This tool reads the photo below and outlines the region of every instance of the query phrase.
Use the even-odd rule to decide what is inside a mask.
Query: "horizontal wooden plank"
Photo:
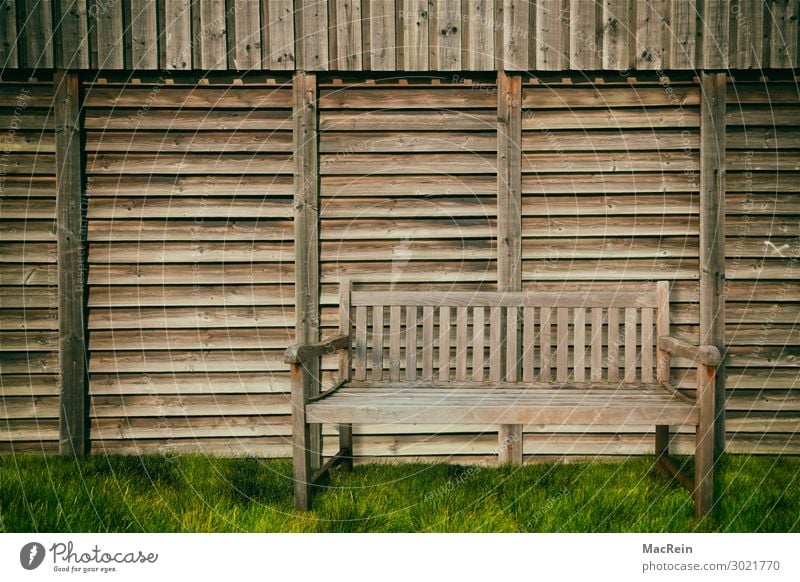
[[[25,176],[34,175],[51,175],[55,174],[55,155],[51,153],[17,153],[12,156],[8,156],[4,164],[4,170],[6,174],[12,175],[16,174]]]
[[[259,108],[292,108],[292,92],[290,87],[278,88],[274,86],[248,87],[232,85],[221,87],[205,86],[199,85],[191,88],[173,87],[166,87],[162,85],[118,86],[95,84],[86,87],[84,104],[86,108],[100,107],[131,107],[151,109],[158,108],[244,108],[248,109]]]
[[[688,150],[699,149],[699,131],[692,132],[676,130],[621,130],[615,131],[547,131],[526,131],[522,132],[521,150],[526,151],[544,152],[553,151],[626,151],[649,150]]]
[[[45,331],[27,330],[22,331],[6,331],[0,332],[0,351],[28,351],[32,352],[43,351],[58,351],[58,333],[54,330]],[[4,368],[3,372],[5,375],[6,371]]]
[[[0,330],[51,330],[58,329],[58,309],[54,307],[47,309],[43,308],[39,309],[4,309],[0,310]]]
[[[224,242],[192,242],[186,243],[174,242],[167,245],[158,242],[116,243],[94,243],[89,246],[88,260],[90,264],[129,263],[145,264],[151,263],[250,263],[254,261],[265,262],[285,262],[294,260],[294,251],[291,246],[280,242]]]
[[[55,243],[34,243],[26,242],[24,243],[11,243],[0,245],[0,261],[10,263],[32,263],[55,264],[57,260],[56,247]]]
[[[766,127],[760,128],[748,127],[743,130],[734,131],[728,130],[726,134],[725,142],[727,149],[763,149],[800,148],[800,131],[789,127]],[[782,118],[777,120],[782,125],[786,123]]]
[[[196,222],[207,217],[240,218],[291,218],[293,214],[291,199],[249,198],[242,197],[212,198],[207,197],[197,198],[188,196],[175,199],[168,197],[129,198],[121,196],[111,198],[96,197],[90,200],[87,213],[89,218],[133,219],[154,218],[192,218]]]
[[[416,104],[416,109],[396,111],[390,109],[376,110],[324,110],[320,111],[319,126],[323,136],[328,132],[373,131],[496,131],[496,114],[493,109],[448,110],[422,109],[423,104]]]
[[[176,374],[185,373],[226,372],[262,372],[287,371],[289,366],[282,362],[282,350],[224,350],[181,350],[134,352],[129,351],[111,352],[91,352],[89,356],[89,373],[127,373],[131,372],[160,373],[168,372]]]
[[[3,393],[4,397],[17,396],[58,396],[60,389],[58,382],[58,376],[55,374],[50,375],[38,374],[34,375],[28,374],[23,374],[17,375],[2,373]]]
[[[118,218],[111,220],[94,219],[89,222],[88,237],[90,242],[107,241],[160,241],[165,244],[169,241],[279,241],[293,241],[294,234],[291,220],[277,220],[271,219],[249,220],[237,219],[217,220],[209,218],[179,220],[168,218],[160,219],[138,219],[128,220]]]
[[[542,110],[524,110],[522,116],[522,130],[530,130],[549,131],[565,129],[585,130],[602,129],[614,130],[640,128],[652,130],[662,128],[699,128],[699,108],[654,107],[642,110],[636,108],[588,109],[566,110],[562,109]]]
[[[90,269],[88,279],[90,285],[134,285],[195,284],[200,280],[205,284],[248,284],[277,283],[293,279],[294,273],[293,265],[269,263],[254,263],[246,265],[181,265],[103,266],[99,265]]]
[[[492,175],[464,175],[458,176],[421,174],[409,176],[372,176],[368,175],[354,176],[323,176],[320,181],[320,194],[322,198],[381,197],[402,197],[453,196],[474,196],[497,195],[497,178]]]
[[[523,195],[521,213],[528,216],[554,215],[575,216],[586,216],[610,214],[617,215],[686,215],[699,213],[698,195],[690,193],[685,194],[639,195],[616,195],[612,194],[593,196],[559,196]]]
[[[140,131],[132,132],[86,131],[85,146],[87,152],[157,152],[159,155],[166,152],[217,152],[221,153],[254,152],[258,153],[271,152],[291,152],[293,148],[291,131],[253,131],[247,127],[232,131],[190,131],[146,132]]]
[[[727,167],[733,171],[739,170],[748,171],[796,171],[800,170],[800,152],[790,150],[788,151],[784,150],[777,153],[772,152],[756,151],[755,152],[734,150],[727,152],[726,159]]]
[[[250,306],[246,307],[166,307],[162,308],[146,307],[132,309],[120,308],[109,309],[105,308],[95,308],[90,312],[88,324],[90,329],[188,328],[194,329],[202,327],[282,327],[293,325],[294,310],[290,307],[271,307]]]
[[[616,280],[620,279],[635,280],[673,280],[677,279],[694,280],[699,278],[698,261],[694,259],[667,260],[639,259],[624,260],[592,259],[568,262],[548,260],[524,260],[522,268],[523,281],[534,280],[569,280],[574,281],[598,279],[603,280]]]
[[[522,307],[526,306],[557,307],[576,307],[599,306],[609,307],[656,306],[655,293],[651,290],[646,292],[582,292],[578,291],[553,293],[531,291],[524,293],[509,292],[503,293],[479,292],[387,292],[381,293],[352,291],[351,296],[351,306],[365,305],[373,306],[377,305],[458,306],[505,306]]]
[[[27,130],[17,129],[18,124],[14,123],[14,132],[6,134],[3,144],[4,153],[12,155],[18,153],[55,153],[55,135],[51,132],[46,132],[39,129]]]
[[[86,108],[84,124],[87,130],[124,130],[129,131],[158,130],[222,131],[291,130],[291,109],[253,109],[249,108],[235,109],[149,109],[141,108],[135,109],[116,107],[112,109]],[[171,107],[178,107],[177,103],[172,103]]]
[[[55,219],[55,204],[53,200],[41,198],[21,198],[11,197],[0,199],[0,215],[4,220],[23,219],[27,220],[34,219]]]
[[[5,176],[3,186],[2,195],[8,197],[20,197],[24,198],[33,197],[38,197],[55,198],[56,193],[55,189],[56,185],[55,181],[55,177],[43,176],[34,177],[28,176]]]
[[[652,106],[681,106],[700,105],[700,93],[698,87],[675,85],[670,87],[671,91],[666,91],[661,87],[634,86],[609,88],[598,86],[591,88],[573,87],[523,86],[523,108],[548,109],[567,109],[625,107],[638,108]]]
[[[278,154],[223,154],[217,155],[188,153],[184,155],[172,154],[156,154],[134,154],[88,154],[86,171],[90,173],[141,174],[203,174],[207,175],[224,174],[290,174],[294,171],[290,155]]]
[[[652,192],[668,193],[694,191],[699,191],[698,176],[664,172],[650,173],[638,172],[634,174],[614,173],[582,174],[539,174],[522,174],[522,194],[596,194],[605,195],[619,193],[641,194]]]
[[[162,306],[212,305],[217,306],[292,306],[295,300],[293,283],[266,285],[243,284],[206,285],[198,283],[189,287],[178,285],[137,286],[91,287],[89,294],[89,307]]]
[[[412,217],[425,218],[438,216],[459,217],[468,217],[472,216],[487,217],[496,215],[496,197],[450,197],[432,200],[430,199],[420,200],[408,197],[384,197],[360,197],[355,199],[335,198],[323,200],[320,209],[320,218],[346,218],[359,220],[367,218],[377,218],[389,215],[396,218],[405,218]]]
[[[678,235],[683,236],[699,234],[699,222],[697,216],[665,216],[661,218],[650,216],[605,216],[585,218],[575,217],[554,217],[538,218],[522,217],[522,238],[534,237],[599,236],[657,236]]]
[[[573,172],[612,172],[663,171],[682,172],[699,170],[699,152],[686,152],[660,151],[656,153],[650,152],[625,152],[571,153],[568,157],[560,153],[535,153],[523,152],[521,163],[522,172],[554,173]]]
[[[4,285],[11,286],[42,286],[57,285],[58,277],[57,269],[50,265],[29,265],[0,265],[0,279]]]
[[[121,180],[119,176],[95,175],[87,177],[87,192],[89,197],[102,196],[128,196],[132,198],[146,196],[200,196],[204,197],[227,196],[293,196],[293,180],[291,176],[277,175],[273,176],[223,175],[214,175],[211,179],[208,175],[166,176],[151,175],[144,177],[129,176]]]
[[[57,287],[54,282],[53,286],[43,287],[30,287],[8,286],[0,287],[0,307],[7,308],[18,308],[22,307],[27,308],[48,307],[57,308],[58,303],[57,296]]]
[[[333,89],[321,88],[319,98],[319,110],[334,109],[450,109],[473,108],[487,108],[496,106],[496,94],[485,85],[476,90],[469,87],[438,87],[432,86],[422,87],[385,88],[377,87],[368,87]]]
[[[493,132],[459,132],[452,130],[445,132],[354,132],[326,131],[321,133],[319,147],[321,153],[335,153],[340,152],[344,154],[366,152],[395,152],[399,153],[416,152],[456,152],[463,151],[476,152],[497,151],[497,135]]]
[[[800,92],[794,83],[775,83],[767,85],[762,82],[745,83],[745,81],[727,85],[726,101],[729,105],[746,104],[792,104],[797,105],[800,100]]]
[[[245,372],[228,371],[224,372],[175,373],[127,373],[91,374],[90,379],[90,393],[96,395],[147,394],[153,395],[168,394],[205,394],[209,395],[234,393],[238,394],[261,393],[288,393],[290,389],[288,373],[276,372]],[[329,383],[331,378],[327,374],[322,380]]]
[[[495,218],[487,218],[453,217],[421,220],[407,219],[385,220],[371,219],[357,220],[327,220],[322,223],[320,233],[322,240],[340,241],[347,240],[408,240],[416,238],[445,238],[449,239],[476,238],[488,238],[494,236]]]
[[[90,418],[154,416],[168,416],[249,415],[262,415],[287,414],[291,411],[288,395],[273,394],[226,395],[194,395],[190,396],[154,395],[131,396],[98,395],[91,397]]]
[[[479,153],[468,154],[456,153],[441,153],[409,154],[403,155],[361,153],[343,156],[327,154],[320,155],[320,175],[367,174],[375,175],[384,174],[489,174],[495,172],[497,159],[495,154]]]
[[[58,372],[58,354],[53,352],[37,352],[33,351],[19,352],[10,352],[0,351],[0,364],[4,373],[11,374],[29,373],[32,374],[53,374]]]
[[[761,126],[780,127],[786,125],[800,125],[800,108],[796,103],[792,105],[772,104],[740,106],[736,104],[729,105],[726,111],[726,123],[728,127],[739,126]]]
[[[108,351],[183,350],[197,350],[286,349],[294,340],[294,333],[292,329],[280,330],[260,327],[239,329],[233,328],[209,328],[185,330],[179,329],[149,330],[96,330],[92,332],[89,343],[90,350],[95,351],[104,350]],[[53,347],[49,344],[43,344],[42,340],[50,338],[35,338],[42,347]],[[5,342],[7,337],[3,334],[0,338]]]
[[[5,419],[58,419],[59,409],[59,398],[56,396],[15,396],[0,398],[0,418]]]

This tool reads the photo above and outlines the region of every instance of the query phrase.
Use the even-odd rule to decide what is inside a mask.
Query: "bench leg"
[[[669,426],[665,425],[657,425],[655,428],[655,451],[656,461],[669,454]]]
[[[502,465],[513,465],[518,466],[522,465],[523,457],[523,429],[522,425],[501,425],[498,432],[498,462]]]
[[[293,456],[294,488],[295,508],[299,510],[309,510],[311,506],[312,486],[311,480],[312,476],[311,459],[311,453],[308,447],[310,440],[310,428],[308,424],[303,423],[301,427],[296,425],[293,428]]]
[[[353,449],[352,424],[339,424],[339,445],[340,453],[343,458],[341,462],[341,466],[344,471],[352,471],[353,465]]]
[[[311,506],[312,485],[311,446],[311,427],[306,421],[305,405],[307,400],[306,395],[304,374],[301,365],[291,365],[292,398],[292,436],[294,491],[295,507],[299,510],[309,510]]]
[[[695,512],[697,516],[705,516],[710,514],[713,506],[713,477],[715,433],[715,369],[704,365],[698,365],[698,401],[700,405],[700,414],[699,423],[696,430],[695,469],[695,488],[694,492]]]

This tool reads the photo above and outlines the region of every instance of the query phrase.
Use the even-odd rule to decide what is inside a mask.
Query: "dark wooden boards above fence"
[[[57,2],[6,0],[0,4],[0,68],[34,68],[123,69],[412,71],[561,70],[656,70],[706,68],[711,69],[790,69],[798,66],[798,3],[794,0],[573,0],[327,0],[130,0],[126,1],[64,0]]]

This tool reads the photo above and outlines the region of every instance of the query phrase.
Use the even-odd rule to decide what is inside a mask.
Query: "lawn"
[[[517,532],[617,532],[722,531],[727,532],[800,531],[800,458],[727,455],[717,470],[716,488],[719,501],[712,519],[696,520],[689,494],[651,467],[652,459],[640,458],[616,463],[537,464],[519,468],[445,465],[360,465],[350,474],[334,472],[327,486],[315,498],[314,511],[306,514],[293,510],[290,461],[246,458],[209,458],[201,456],[167,456],[123,457],[98,455],[78,461],[58,457],[0,456],[0,531],[91,532]]]

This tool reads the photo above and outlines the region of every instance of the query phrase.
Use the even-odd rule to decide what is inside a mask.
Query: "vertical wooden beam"
[[[57,66],[66,69],[87,69],[90,65],[89,36],[88,27],[87,8],[85,0],[61,0],[57,3],[55,31],[57,31],[56,38]]]
[[[297,343],[312,343],[319,341],[319,304],[320,300],[319,263],[319,178],[317,95],[316,75],[300,72],[294,76],[294,150],[295,154],[294,187],[295,283],[296,339]],[[312,471],[321,466],[322,437],[320,424],[311,424],[308,446]],[[305,400],[320,393],[319,365],[316,361],[307,365],[305,377]]]
[[[296,69],[301,70],[328,70],[329,66],[328,43],[328,10],[327,3],[322,0],[296,0],[294,6],[296,49]]]
[[[518,292],[522,289],[521,264],[521,134],[522,79],[520,74],[509,74],[502,70],[498,71],[498,129],[497,208],[498,292]],[[521,425],[501,425],[499,432],[499,443],[498,454],[500,463],[521,465],[523,454],[523,433]],[[491,346],[493,350],[501,346]]]
[[[17,47],[18,41],[16,22],[17,15],[16,10],[16,0],[7,0],[0,5],[0,70],[5,69],[18,68],[18,51]]]
[[[82,129],[79,79],[76,73],[58,72],[55,76],[56,94],[54,112],[56,128],[57,235],[59,320],[60,439],[59,449],[62,454],[85,455],[89,450],[87,345],[86,336],[86,305],[85,252],[82,203],[84,184],[81,137]]]
[[[724,451],[725,439],[725,376],[724,355],[725,309],[724,294],[725,272],[725,232],[724,228],[725,210],[725,155],[726,75],[722,73],[704,73],[701,79],[701,171],[700,198],[700,345],[710,344],[718,347],[723,355],[723,361],[718,368],[716,378],[715,448],[718,453]]]

